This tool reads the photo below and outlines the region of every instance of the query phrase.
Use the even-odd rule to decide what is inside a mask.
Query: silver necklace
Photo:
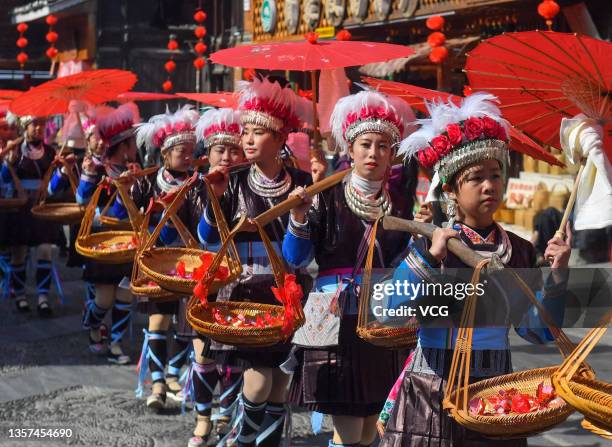
[[[288,171],[283,168],[284,175],[282,180],[278,181],[271,181],[267,179],[256,169],[255,165],[252,165],[247,179],[249,186],[254,192],[262,197],[278,197],[288,192],[291,186],[292,180]]]
[[[349,208],[356,215],[362,219],[368,221],[375,221],[381,211],[385,215],[389,215],[392,210],[392,205],[388,191],[383,189],[382,194],[376,199],[368,199],[357,192],[349,180],[346,182],[344,190],[346,202]]]

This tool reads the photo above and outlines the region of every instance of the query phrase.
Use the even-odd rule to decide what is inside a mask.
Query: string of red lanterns
[[[58,51],[55,45],[58,39],[58,33],[54,31],[53,27],[56,25],[58,20],[56,16],[51,14],[46,17],[46,22],[49,27],[49,31],[47,33],[45,37],[50,46],[46,51],[46,55],[49,59],[53,59],[58,55]]]
[[[446,35],[440,30],[443,28],[445,21],[442,16],[437,15],[428,18],[425,24],[428,29],[432,31],[427,38],[427,42],[431,49],[429,56],[430,61],[437,64],[440,64],[446,60],[448,56],[448,50],[444,45],[446,41]]]
[[[164,68],[167,73],[167,77],[165,82],[163,82],[162,87],[163,91],[168,92],[173,89],[173,84],[171,78],[172,73],[176,70],[176,64],[174,61],[174,52],[178,50],[179,46],[178,42],[175,35],[170,35],[168,44],[167,45],[167,49],[172,52],[168,61],[164,64]]]
[[[539,15],[544,18],[549,31],[553,30],[552,29],[553,20],[560,11],[560,6],[553,0],[543,0],[538,6],[537,10]]]
[[[20,65],[20,68],[23,69],[25,64],[28,59],[28,54],[24,50],[26,46],[27,48],[28,42],[27,38],[24,35],[28,28],[28,25],[25,23],[19,23],[17,26],[17,30],[20,34],[16,42],[17,47],[21,49],[20,53],[18,54],[16,58]]]
[[[199,71],[203,69],[206,64],[206,58],[202,55],[207,51],[207,47],[204,42],[204,38],[207,34],[207,30],[203,24],[207,17],[207,14],[200,8],[198,8],[195,13],[193,17],[197,24],[194,33],[198,40],[194,47],[194,51],[195,51],[197,55],[193,62],[195,69]]]

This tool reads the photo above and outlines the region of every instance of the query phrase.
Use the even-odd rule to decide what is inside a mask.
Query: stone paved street
[[[97,358],[88,352],[86,335],[80,329],[80,316],[84,293],[79,270],[59,267],[66,295],[66,303],[62,306],[55,305],[55,318],[41,321],[34,312],[25,316],[16,314],[13,301],[0,300],[0,313],[3,317],[0,331],[0,446],[124,446],[186,447],[194,419],[191,415],[183,415],[179,404],[172,404],[162,414],[156,415],[147,412],[143,401],[135,397],[136,378],[135,365],[109,366],[104,358]],[[530,439],[529,446],[553,446],[592,447],[607,445],[606,441],[582,430],[579,425],[580,417],[574,414],[568,421],[553,430]],[[516,369],[552,364],[559,359],[553,346],[532,346],[513,336],[513,361]],[[28,441],[9,438],[8,429],[20,427],[60,427],[73,429],[73,438],[55,441]],[[326,446],[329,435],[329,420],[324,433],[314,437],[310,430],[309,414],[297,411],[293,416],[293,446],[315,447]],[[591,363],[600,377],[610,381],[612,374],[612,367],[609,360],[612,338],[608,333],[603,343],[596,350]],[[131,339],[126,344],[133,359],[137,358],[142,340],[143,315],[138,315],[134,322]],[[585,330],[568,330],[575,339]]]

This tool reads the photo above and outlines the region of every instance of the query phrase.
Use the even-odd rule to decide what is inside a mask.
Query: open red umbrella
[[[25,92],[18,90],[13,90],[4,89],[0,90],[0,99],[1,101],[6,100],[12,100],[22,95]]]
[[[245,67],[270,70],[310,71],[313,88],[313,108],[315,135],[314,145],[317,158],[322,158],[322,154],[318,152],[320,138],[317,108],[316,70],[321,70],[357,66],[375,62],[381,62],[409,56],[415,51],[407,46],[375,42],[343,40],[319,41],[317,33],[308,33],[303,41],[266,44],[247,45],[221,50],[210,55],[210,59],[215,63],[236,67]]]
[[[146,92],[139,92],[130,91],[123,93],[119,94],[115,99],[116,101],[124,103],[124,102],[147,101],[159,101],[179,99],[180,98],[173,94],[156,93]]]
[[[63,113],[67,112],[70,101],[75,100],[85,101],[94,104],[115,100],[118,95],[131,89],[137,81],[136,75],[130,71],[111,69],[102,69],[86,71],[72,75],[52,80],[31,89],[14,100],[10,106],[11,111],[18,115],[31,115],[44,116]]]
[[[503,115],[517,127],[548,145],[559,147],[559,131],[561,119],[583,113],[604,125],[612,123],[612,43],[580,35],[545,31],[530,31],[504,34],[483,41],[469,54],[465,69],[472,89],[491,92],[501,98]]]
[[[214,93],[177,93],[176,95],[187,99],[216,107],[236,108],[238,104],[238,100],[235,94],[230,92],[218,92]]]
[[[422,112],[427,113],[425,101],[441,100],[450,101],[458,105],[463,97],[448,93],[397,82],[377,79],[364,76],[363,80],[377,90],[387,94],[396,96],[401,98],[413,107]],[[534,141],[526,134],[513,126],[510,126],[511,147],[515,150],[539,160],[545,161],[550,164],[560,166],[564,166],[564,164]]]
[[[472,89],[491,91],[501,98],[503,113],[514,125],[544,142],[558,147],[560,142],[560,125],[563,118],[572,118],[581,113],[603,126],[612,125],[612,43],[576,34],[570,34],[547,31],[531,31],[505,34],[483,41],[469,55],[465,69]],[[580,195],[575,213],[575,225],[582,220],[582,209],[590,208],[589,220],[596,221],[603,217],[612,215],[610,207],[610,190],[612,182],[601,151],[605,151],[608,159],[612,161],[612,147],[592,145],[587,153],[581,152],[586,148],[574,141],[563,148],[570,151],[568,158],[574,161],[585,160],[580,166],[558,233],[561,237],[576,199]],[[600,186],[595,188],[595,181]]]
[[[240,46],[221,50],[211,54],[209,59],[215,63],[237,67],[246,67],[271,70],[283,70],[306,71],[328,69],[362,65],[410,56],[414,51],[410,47],[392,44],[375,42],[338,40],[326,41],[319,41],[312,38],[309,40],[280,43],[248,45]]]

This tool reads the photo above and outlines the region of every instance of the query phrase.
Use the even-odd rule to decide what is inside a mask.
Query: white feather
[[[508,133],[509,127],[507,121],[502,118],[498,105],[499,101],[497,97],[488,93],[478,92],[464,98],[460,106],[458,106],[451,102],[445,102],[440,99],[439,101],[425,102],[430,118],[416,121],[419,126],[418,130],[407,137],[401,144],[398,153],[406,158],[415,157],[416,153],[428,146],[431,140],[444,132],[449,124],[458,123],[472,117],[481,117],[486,116],[500,123]]]
[[[205,111],[197,122],[196,129],[196,135],[199,142],[204,141],[204,134],[206,130],[215,125],[220,126],[224,123],[227,126],[234,124],[237,124],[241,129],[240,112],[230,108],[224,108],[216,109],[212,108]]]
[[[330,118],[330,127],[335,141],[340,147],[344,155],[348,150],[348,144],[344,138],[344,124],[349,114],[354,113],[359,114],[362,109],[376,108],[383,107],[387,111],[392,110],[400,120],[403,126],[403,133],[399,138],[403,138],[414,130],[413,124],[415,120],[415,116],[408,104],[399,98],[385,95],[376,91],[368,90],[341,98],[336,104]]]
[[[297,95],[288,85],[283,87],[276,81],[272,82],[266,77],[256,77],[251,81],[239,81],[237,88],[237,92],[239,95],[239,108],[243,110],[245,103],[255,98],[265,99],[275,106],[288,108],[301,122],[312,124],[313,120],[312,106],[311,102]]]

